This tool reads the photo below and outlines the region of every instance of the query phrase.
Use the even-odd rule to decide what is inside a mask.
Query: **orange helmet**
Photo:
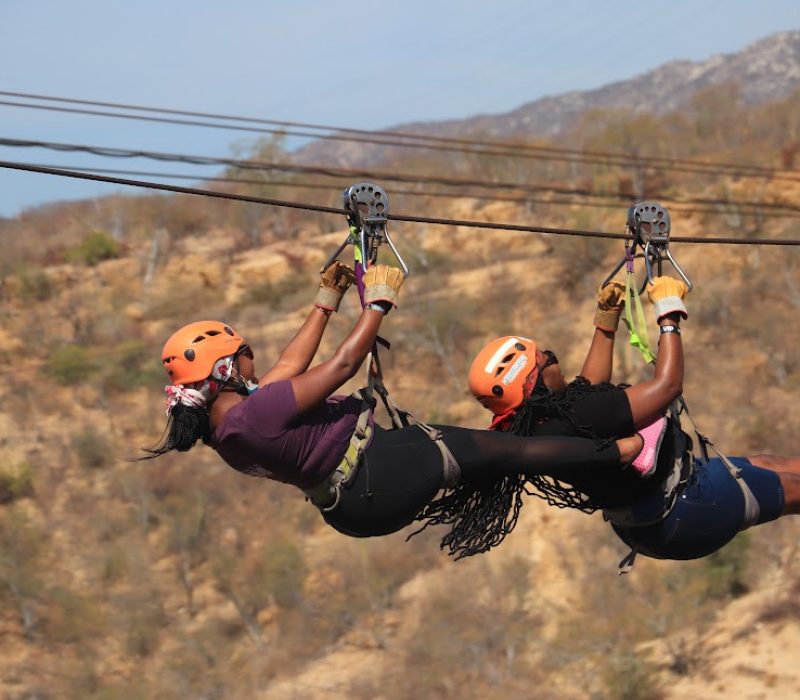
[[[478,353],[471,366],[469,373],[469,386],[472,393],[481,404],[495,414],[492,427],[501,422],[523,402],[525,384],[534,382],[538,373],[536,362],[536,344],[530,339],[517,336],[504,336],[491,341]]]
[[[219,321],[202,321],[189,324],[176,331],[165,343],[162,353],[162,361],[173,385],[188,384],[204,380],[210,376],[217,360],[235,353],[243,343],[243,338],[229,326]]]

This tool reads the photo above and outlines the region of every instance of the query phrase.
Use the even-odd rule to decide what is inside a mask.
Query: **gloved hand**
[[[660,321],[663,317],[673,313],[679,313],[684,319],[688,317],[688,312],[683,300],[688,292],[688,286],[681,280],[666,276],[658,276],[647,287],[649,300],[653,303],[657,321]]]
[[[600,329],[609,332],[615,332],[618,328],[620,317],[625,304],[626,288],[625,284],[619,281],[615,280],[600,289],[597,299],[597,308],[594,320],[594,325]]]
[[[321,270],[320,275],[321,280],[314,303],[316,307],[326,311],[334,312],[338,310],[343,295],[355,279],[354,271],[348,266],[335,259],[328,267]]]
[[[405,279],[402,270],[396,267],[381,264],[371,266],[365,273],[363,279],[365,287],[364,299],[365,304],[378,303],[385,307],[387,313],[393,306],[397,306],[398,298],[398,293]]]

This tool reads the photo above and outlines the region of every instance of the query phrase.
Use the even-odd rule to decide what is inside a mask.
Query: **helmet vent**
[[[205,337],[204,335],[200,335],[196,337],[195,337],[192,343],[196,343],[201,341],[205,339]]]
[[[233,329],[225,325],[224,330],[228,335],[232,336],[235,334],[234,333]]]
[[[220,334],[220,332],[216,330],[208,330],[210,331],[206,331],[206,335],[210,337],[212,337]]]

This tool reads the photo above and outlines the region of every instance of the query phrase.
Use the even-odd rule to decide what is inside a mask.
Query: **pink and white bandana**
[[[166,414],[170,415],[175,406],[179,403],[189,407],[205,408],[208,402],[218,394],[221,384],[228,380],[232,376],[234,357],[230,355],[218,360],[214,365],[209,379],[187,385],[166,385],[167,403]]]

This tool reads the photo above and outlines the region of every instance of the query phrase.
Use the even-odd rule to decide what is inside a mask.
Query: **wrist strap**
[[[681,336],[681,330],[679,326],[675,325],[668,324],[666,325],[662,325],[658,328],[660,328],[660,334],[664,334],[673,333]]]

